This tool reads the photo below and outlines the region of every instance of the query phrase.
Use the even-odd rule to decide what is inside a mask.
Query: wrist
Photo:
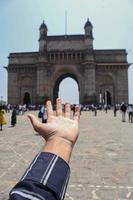
[[[59,137],[56,136],[56,137],[51,138],[47,141],[42,150],[43,152],[47,152],[55,154],[60,157],[68,163],[69,163],[69,162],[71,155],[73,147],[72,143],[69,141],[63,138]]]

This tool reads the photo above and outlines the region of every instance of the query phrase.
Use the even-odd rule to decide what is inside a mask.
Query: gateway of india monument
[[[45,23],[43,22],[40,27],[39,46],[39,50],[35,52],[10,53],[9,58],[9,63],[7,67],[8,75],[8,103],[13,104],[43,104],[47,99],[51,99],[54,104],[58,95],[60,82],[67,77],[71,77],[77,82],[79,91],[79,103],[82,104],[102,103],[109,104],[114,104],[124,102],[128,103],[128,69],[129,65],[127,61],[127,54],[125,49],[97,50],[93,48],[93,25],[88,19],[84,26],[84,34],[68,35],[58,35],[48,36],[48,29]]]

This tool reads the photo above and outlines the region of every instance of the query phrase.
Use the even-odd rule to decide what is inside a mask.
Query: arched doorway
[[[29,105],[31,102],[30,94],[27,92],[25,92],[23,100],[23,104]]]
[[[98,83],[97,87],[99,92],[97,92],[99,101],[97,102],[102,103],[108,105],[113,105],[115,102],[115,92],[114,81],[111,75],[107,74],[105,74],[103,75],[98,77]]]
[[[113,104],[112,103],[111,94],[109,91],[105,91],[104,96],[104,104],[109,105]]]
[[[79,103],[79,86],[78,81],[76,76],[72,74],[65,74],[61,76],[60,76],[55,83],[53,91],[53,101],[55,105],[56,99],[58,97],[62,98],[64,104],[66,101],[70,101],[72,104],[76,104]]]

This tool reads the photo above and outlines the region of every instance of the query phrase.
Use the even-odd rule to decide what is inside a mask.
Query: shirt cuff
[[[69,180],[70,174],[70,168],[68,164],[61,158],[58,156],[54,154],[45,152],[42,152],[36,156],[26,171],[21,180],[21,181],[25,180],[29,180],[36,181],[42,184],[46,187],[47,187],[55,193],[58,197],[58,198],[62,200],[64,197],[67,186]]]

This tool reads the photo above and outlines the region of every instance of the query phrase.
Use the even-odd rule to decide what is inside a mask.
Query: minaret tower
[[[43,22],[40,27],[39,30],[40,30],[39,43],[39,51],[42,52],[46,51],[47,47],[47,32],[48,30],[46,25],[44,21]]]
[[[90,21],[89,22],[89,18],[88,18],[84,26],[85,34],[85,43],[86,49],[92,49],[93,47],[93,38],[94,40],[93,35],[93,27]]]

